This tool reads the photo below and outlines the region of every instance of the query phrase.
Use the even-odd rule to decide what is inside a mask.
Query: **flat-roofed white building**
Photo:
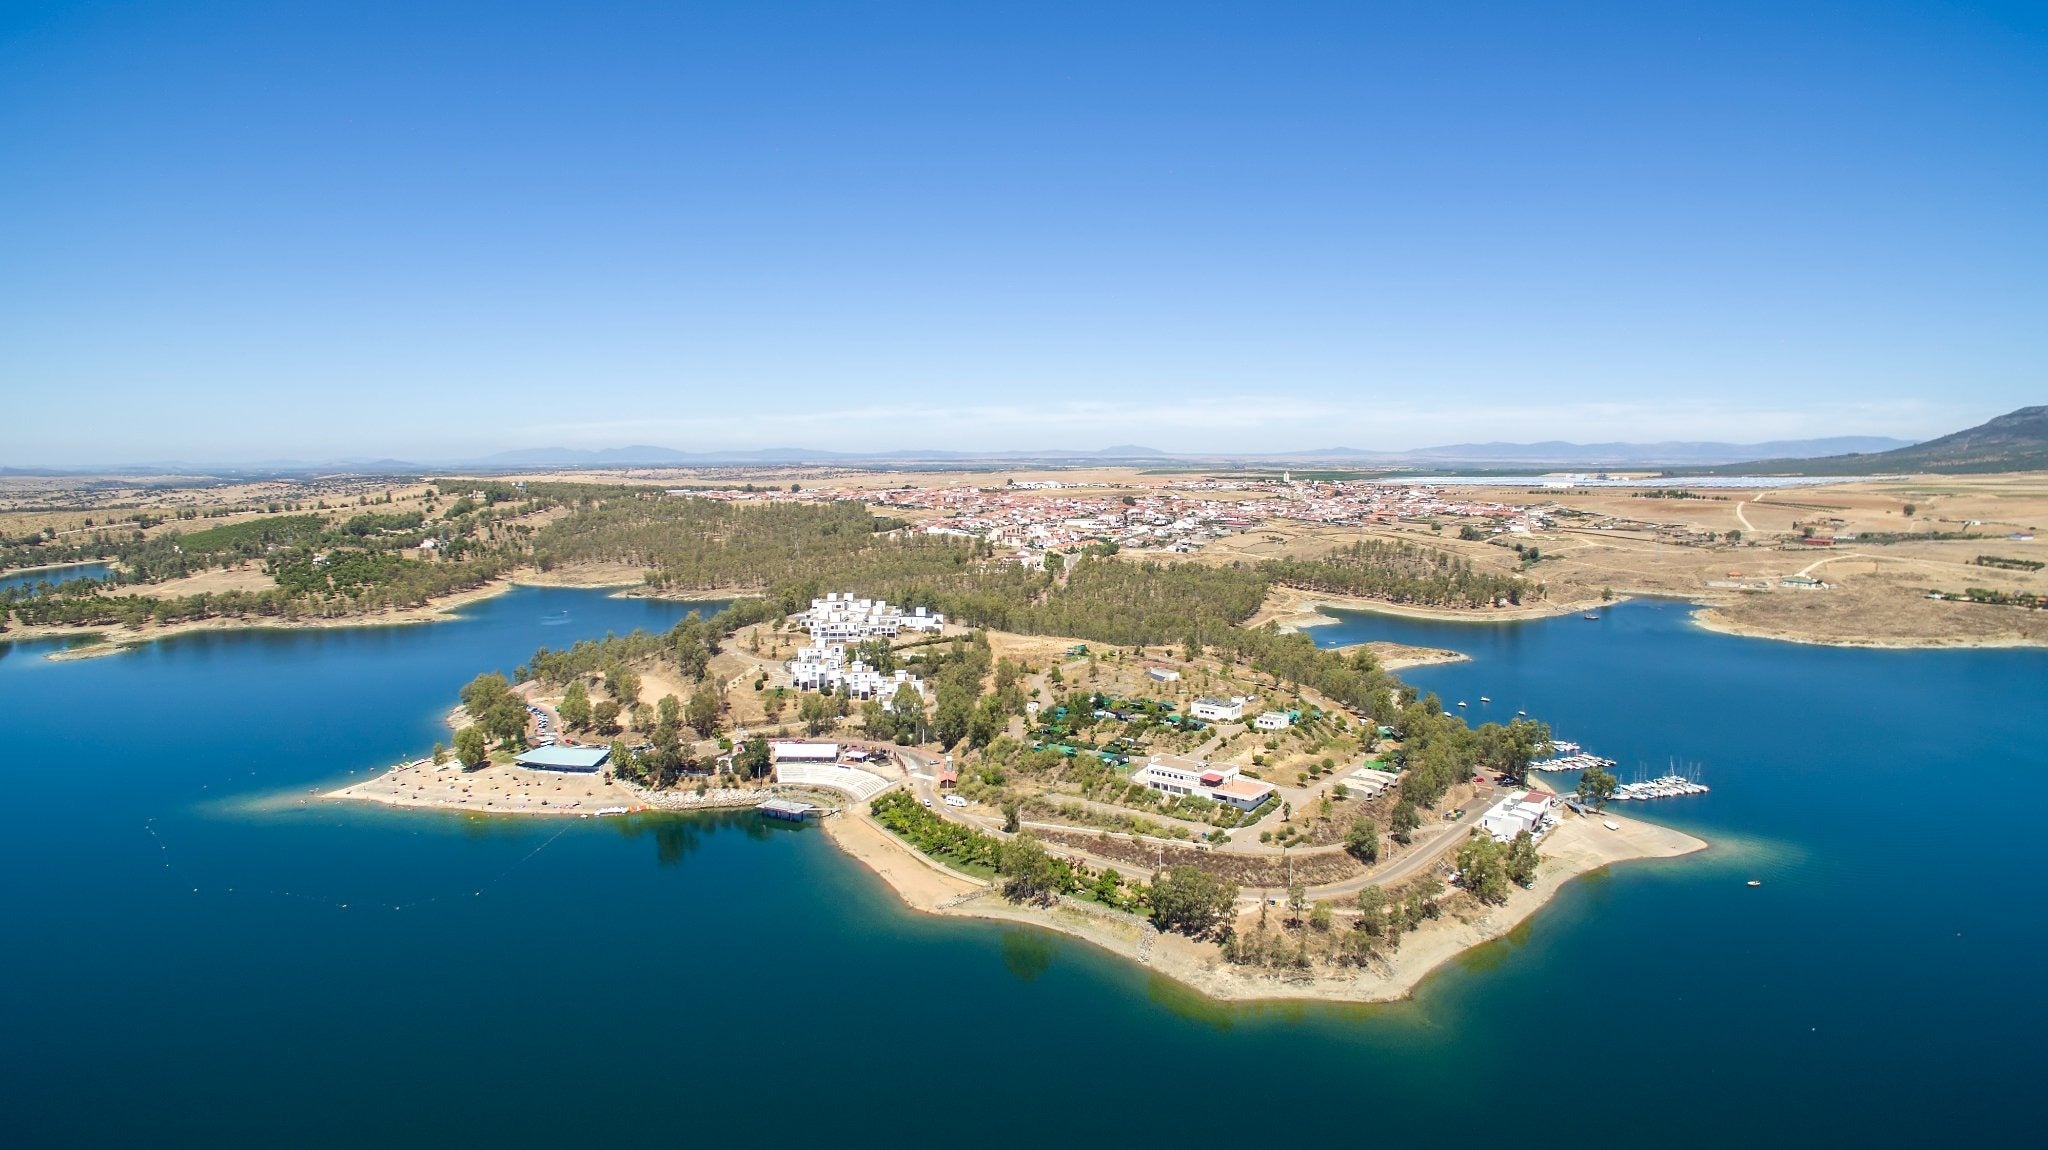
[[[841,747],[835,743],[790,742],[780,741],[769,744],[775,762],[837,762]]]
[[[1259,715],[1254,719],[1253,724],[1257,729],[1265,731],[1278,731],[1288,729],[1293,723],[1293,719],[1287,712],[1277,711],[1268,711]]]
[[[1202,697],[1196,699],[1190,707],[1190,714],[1195,718],[1214,722],[1235,721],[1242,718],[1244,709],[1243,700],[1212,697]]]
[[[1554,797],[1540,792],[1516,792],[1497,802],[1481,820],[1480,827],[1498,842],[1510,842],[1524,830],[1539,838],[1556,823]]]
[[[1247,812],[1255,810],[1270,799],[1277,789],[1266,782],[1239,777],[1207,789],[1210,798]]]
[[[1133,775],[1133,780],[1162,793],[1177,795],[1195,795],[1231,805],[1246,811],[1254,810],[1274,794],[1276,788],[1264,782],[1242,778],[1239,767],[1227,764],[1217,765],[1176,756],[1153,756],[1147,764]]]

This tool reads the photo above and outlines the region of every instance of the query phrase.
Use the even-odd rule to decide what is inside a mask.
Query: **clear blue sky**
[[[1480,439],[1759,439],[1843,433],[1931,437],[2048,395],[2048,5],[1933,4],[776,4],[684,5],[13,3],[0,20],[0,464],[384,456],[442,459],[528,446],[1089,448],[1130,442],[1184,449],[1390,448]]]

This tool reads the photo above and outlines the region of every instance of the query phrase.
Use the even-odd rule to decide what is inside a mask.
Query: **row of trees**
[[[1082,895],[1124,911],[1148,908],[1155,926],[1201,938],[1227,931],[1230,916],[1239,888],[1189,865],[1169,868],[1154,875],[1150,884],[1130,884],[1113,868],[1096,869],[1052,854],[1029,832],[1001,838],[945,819],[920,805],[908,792],[896,791],[872,799],[869,809],[879,822],[926,855],[998,874],[1004,896],[1015,901],[1045,904],[1065,895]]]

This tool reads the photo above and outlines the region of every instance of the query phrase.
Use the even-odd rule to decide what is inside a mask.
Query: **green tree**
[[[1611,800],[1618,785],[1618,780],[1613,774],[1595,765],[1583,772],[1577,784],[1576,792],[1581,799],[1598,807],[1604,807],[1605,803]]]
[[[449,751],[445,745],[437,741],[432,747],[432,763],[436,766],[444,765],[448,759]]]
[[[1386,926],[1386,911],[1388,900],[1383,889],[1376,885],[1363,888],[1357,896],[1359,912],[1358,929],[1373,937],[1381,936]]]
[[[831,700],[820,694],[814,693],[805,693],[799,702],[798,717],[809,736],[818,736],[834,721],[834,710]]]
[[[773,755],[767,740],[760,736],[753,736],[743,742],[734,757],[735,769],[750,778],[765,778],[773,768]]]
[[[709,684],[704,684],[693,692],[685,707],[685,720],[702,737],[712,737],[718,733],[720,708],[718,696]]]
[[[480,726],[472,725],[464,727],[457,732],[454,740],[457,757],[465,769],[475,770],[487,761],[487,736]]]
[[[1333,924],[1333,910],[1326,901],[1317,901],[1310,910],[1310,926],[1319,932],[1326,932],[1330,930]]]
[[[607,699],[597,703],[593,709],[593,727],[599,735],[612,736],[619,734],[622,729],[619,719],[621,708],[616,700]]]
[[[985,696],[977,703],[970,721],[968,736],[969,745],[976,748],[985,747],[1004,731],[1007,725],[1007,718],[1000,700],[996,695]]]
[[[622,707],[630,707],[638,702],[642,686],[639,674],[627,666],[614,664],[606,673],[605,682],[607,692],[620,703]]]
[[[679,669],[686,679],[694,681],[703,678],[707,671],[712,652],[702,636],[693,629],[677,635],[674,646],[675,656]]]
[[[1476,833],[1459,849],[1456,858],[1460,884],[1483,902],[1500,903],[1505,901],[1508,893],[1508,883],[1501,846],[1485,833]]]
[[[895,720],[896,740],[899,744],[907,745],[920,739],[923,734],[925,707],[921,694],[906,682],[897,691],[891,700]]]
[[[637,780],[646,779],[646,766],[636,754],[621,740],[614,740],[610,745],[610,753],[608,761],[614,774]]]
[[[1308,905],[1305,885],[1297,882],[1288,887],[1288,904],[1294,925],[1299,925],[1302,913]]]
[[[1379,829],[1375,821],[1366,817],[1360,817],[1354,821],[1345,836],[1345,849],[1361,862],[1370,865],[1378,861],[1380,850]]]
[[[682,708],[680,700],[673,694],[664,694],[657,704],[657,728],[666,729],[673,733],[682,721]]]
[[[1062,868],[1032,835],[1025,832],[1003,843],[1000,854],[999,872],[1005,876],[1003,891],[1005,897],[1017,902],[1049,903],[1058,895]]]
[[[1413,832],[1421,827],[1421,818],[1418,809],[1414,803],[1404,799],[1392,810],[1390,821],[1393,839],[1405,845],[1412,842]]]
[[[1160,929],[1184,933],[1194,937],[1204,937],[1226,925],[1238,894],[1238,887],[1192,866],[1174,866],[1155,876],[1151,888],[1153,920]]]
[[[587,728],[592,720],[591,706],[587,689],[579,678],[570,684],[557,708],[557,713],[566,728],[576,730]]]
[[[1527,831],[1521,831],[1506,850],[1503,862],[1504,871],[1508,879],[1518,885],[1525,887],[1532,885],[1535,880],[1540,860],[1533,835]]]
[[[957,681],[949,680],[941,683],[932,721],[932,734],[940,745],[950,748],[962,741],[969,734],[976,697],[974,687]]]

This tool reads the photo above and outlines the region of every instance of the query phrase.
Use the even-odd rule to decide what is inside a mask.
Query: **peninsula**
[[[450,723],[454,744],[326,797],[497,814],[605,816],[655,809],[751,807],[779,798],[822,820],[829,836],[921,911],[1029,922],[1081,937],[1217,998],[1397,998],[1452,955],[1517,925],[1573,877],[1613,863],[1686,854],[1706,844],[1648,823],[1593,813],[1605,796],[1599,771],[1585,773],[1582,804],[1531,784],[1531,769],[1554,750],[1542,723],[1524,718],[1474,727],[1391,676],[1368,647],[1319,651],[1306,636],[1272,627],[1219,629],[1166,647],[964,627],[940,611],[834,591],[807,600],[745,599],[708,620],[693,614],[665,635],[638,633],[538,651],[509,677],[485,672],[467,685]],[[1058,591],[1086,595],[1091,582],[1090,561],[1072,570]],[[1176,624],[1201,617],[1199,599],[1168,599]],[[1148,580],[1179,569],[1125,569],[1115,578]]]

